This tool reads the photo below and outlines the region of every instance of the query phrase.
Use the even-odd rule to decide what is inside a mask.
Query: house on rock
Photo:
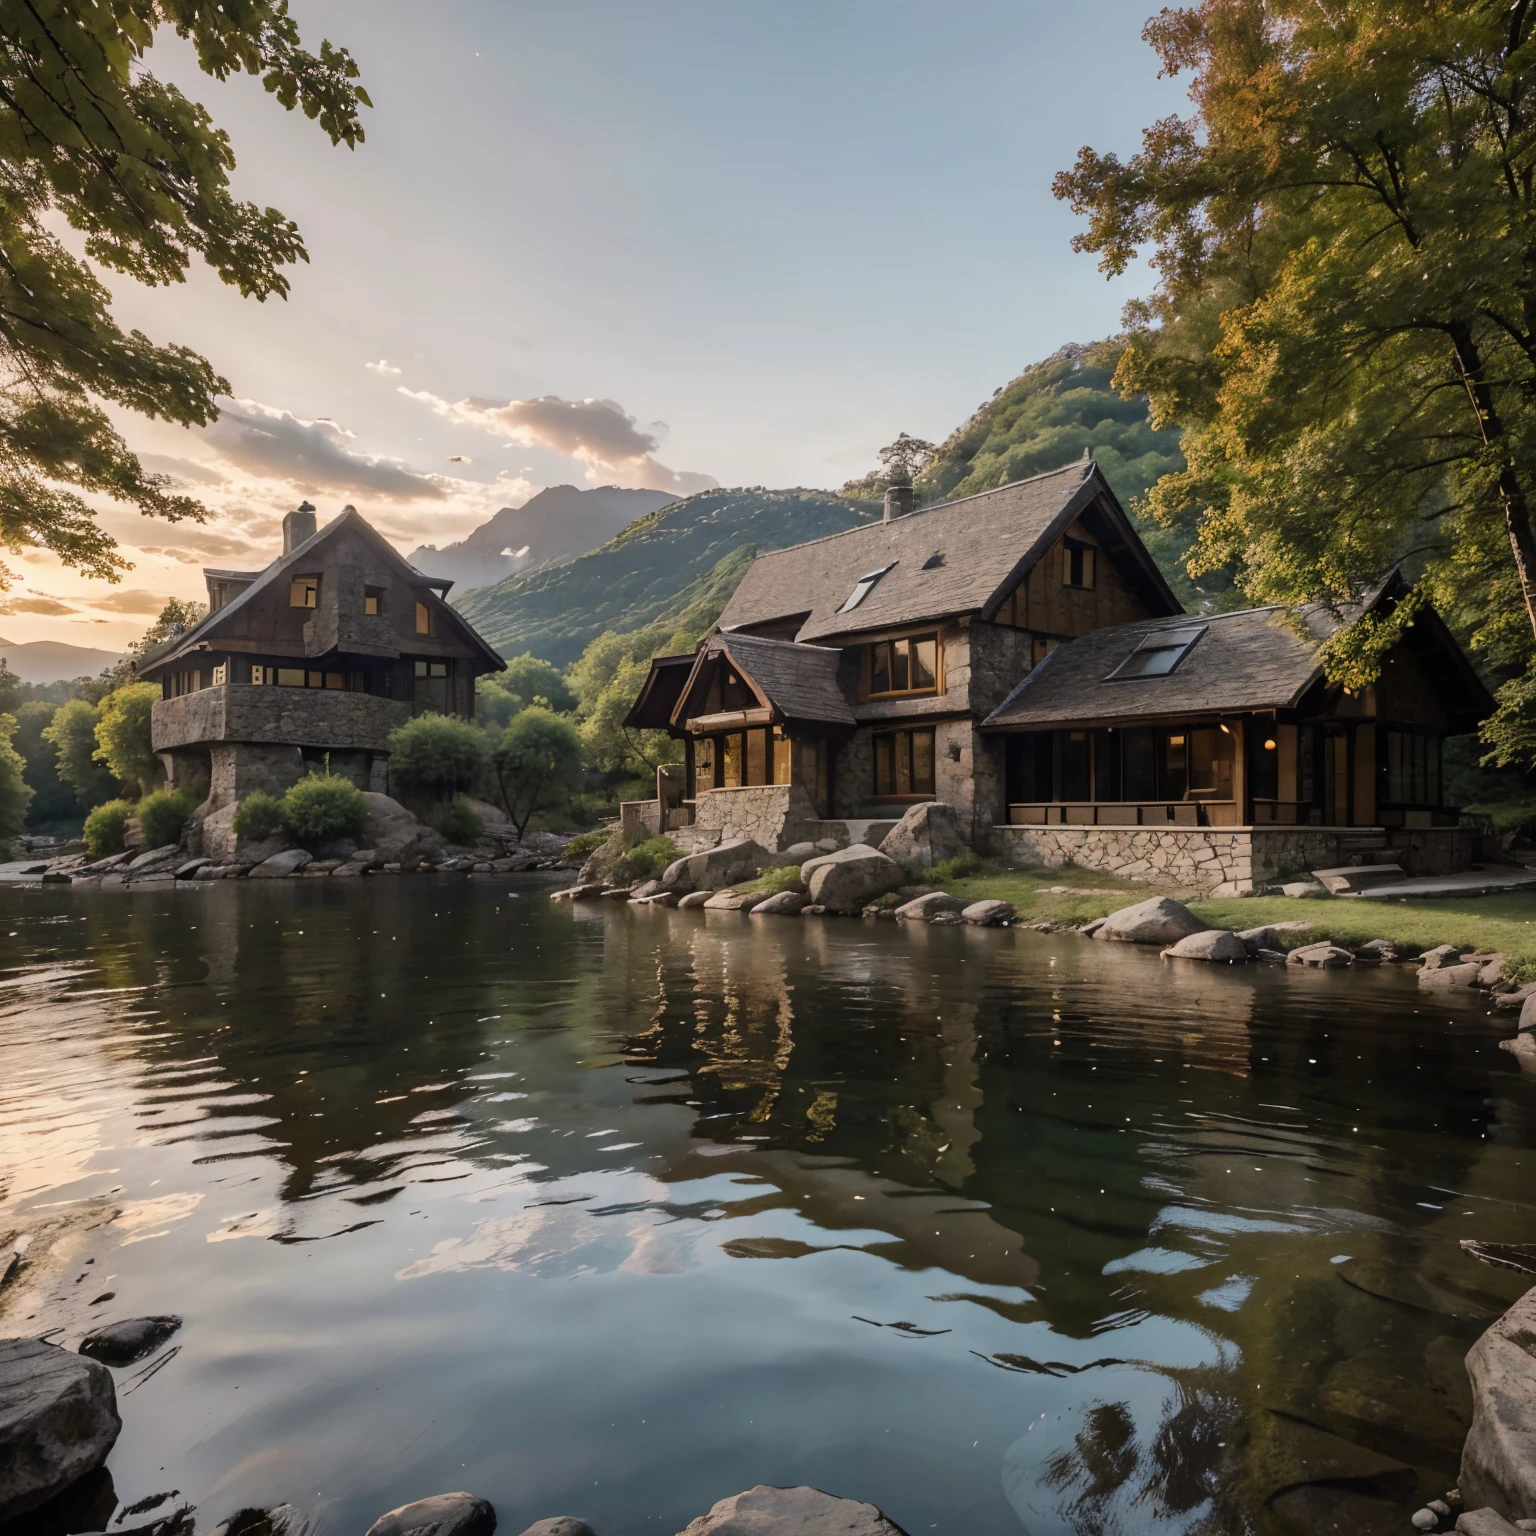
[[[232,816],[236,802],[255,790],[279,794],[324,762],[366,791],[388,792],[388,735],[416,713],[433,712],[473,717],[475,678],[505,668],[502,659],[444,599],[451,582],[424,575],[411,566],[351,507],[319,530],[314,508],[307,503],[283,518],[283,553],[261,571],[206,570],[210,612],[198,625],[138,660],[136,672],[163,690],[151,713],[152,746],[171,784],[198,797],[205,853],[233,852]]]
[[[1237,892],[1285,871],[1393,857],[1418,874],[1466,867],[1477,836],[1444,801],[1443,738],[1473,730],[1494,704],[1440,618],[1422,610],[1372,687],[1354,694],[1326,682],[1317,650],[1338,625],[1390,610],[1405,589],[1395,575],[1347,615],[1268,608],[1198,616],[1185,613],[1096,465],[1087,458],[1048,474],[914,512],[909,489],[887,493],[885,520],[758,558],[695,655],[656,657],[625,725],[664,729],[683,743],[684,764],[659,773],[657,799],[625,807],[628,835],[664,830],[690,850],[749,837],[771,850],[825,837],[874,843],[914,803],[948,802],[973,847],[1018,865],[1077,865]]]

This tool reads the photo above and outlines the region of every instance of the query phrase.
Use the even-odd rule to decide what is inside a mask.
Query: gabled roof
[[[647,677],[634,703],[620,725],[625,729],[664,729],[669,726],[674,708],[696,664],[697,653],[653,657]]]
[[[1196,716],[1296,707],[1310,688],[1325,676],[1317,654],[1324,639],[1373,610],[1389,610],[1408,588],[1396,570],[1360,601],[1336,614],[1317,604],[1296,611],[1310,639],[1301,638],[1286,620],[1289,609],[1273,607],[1142,621],[1099,629],[1056,647],[982,724],[984,728],[1064,728],[1125,721],[1174,722]],[[1427,608],[1416,613],[1409,642],[1435,654],[1454,716],[1469,730],[1494,707],[1485,687],[1439,616]],[[1158,637],[1201,630],[1170,674],[1158,676],[1113,676],[1134,653]]]
[[[252,579],[251,584],[189,631],[136,659],[135,671],[141,675],[215,638],[228,619],[301,567],[302,560],[347,528],[368,539],[408,584],[428,590],[452,585],[419,572],[353,508],[349,507],[286,555],[280,556]],[[505,661],[462,616],[439,597],[439,611],[470,645],[478,649],[494,670],[505,670]]]
[[[990,617],[1036,561],[1079,516],[1097,504],[1122,536],[1114,556],[1135,562],[1152,605],[1177,614],[1181,607],[1144,548],[1095,462],[1086,457],[1063,468],[982,493],[757,557],[718,621],[723,630],[736,631],[804,614],[796,639],[803,642],[965,614]],[[856,606],[842,613],[861,578],[883,572]]]
[[[715,633],[700,650],[673,712],[672,725],[681,728],[687,719],[700,713],[691,708],[690,698],[710,663],[724,658],[775,717],[775,723],[795,721],[852,728],[856,719],[838,683],[839,650],[751,635]]]

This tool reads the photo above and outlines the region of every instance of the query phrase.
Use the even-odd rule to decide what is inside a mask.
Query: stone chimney
[[[889,521],[896,517],[903,516],[913,511],[915,506],[915,491],[912,485],[892,485],[884,492],[884,520]]]
[[[297,510],[285,515],[283,522],[283,553],[285,557],[317,532],[316,509],[305,500]]]

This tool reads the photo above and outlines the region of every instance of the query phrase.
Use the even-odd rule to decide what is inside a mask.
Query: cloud
[[[210,467],[185,459],[152,452],[140,452],[138,456],[141,464],[148,472],[169,475],[173,480],[185,483],[212,485],[223,485],[225,477]]]
[[[712,476],[670,469],[653,457],[667,428],[662,422],[645,429],[617,401],[591,398],[570,401],[553,395],[502,403],[473,397],[453,403],[432,394],[400,387],[400,392],[422,403],[449,420],[476,427],[526,447],[542,447],[571,456],[586,466],[586,478],[590,484],[611,483],[687,494],[719,485]]]
[[[88,594],[78,599],[93,608],[109,612],[128,615],[159,615],[167,601],[167,594],[153,592],[146,589],[113,589],[100,595]]]
[[[0,605],[0,612],[16,614],[34,614],[54,616],[76,614],[77,609],[56,599],[45,596],[30,597],[26,596],[18,596],[5,599]]]
[[[399,501],[443,498],[447,489],[440,477],[419,473],[399,461],[364,454],[352,447],[353,435],[327,419],[305,420],[289,412],[246,399],[221,408],[220,417],[202,434],[225,460],[248,473],[285,480],[309,494],[331,491]]]
[[[367,369],[384,376],[400,376],[403,371],[400,367],[393,365],[383,358],[376,361],[369,362],[364,365]]]

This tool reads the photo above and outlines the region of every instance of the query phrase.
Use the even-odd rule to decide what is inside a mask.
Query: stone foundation
[[[798,842],[816,840],[818,819],[815,807],[803,785],[766,785],[708,791],[697,797],[693,824],[668,833],[684,852],[702,851],[723,842],[744,839],[754,841],[773,853]],[[635,805],[655,806],[657,802],[639,802]]]
[[[1410,877],[1466,870],[1476,853],[1476,828],[1445,828],[1388,834],[1380,828],[1276,827],[1178,828],[1006,825],[992,828],[993,852],[1006,863],[1023,868],[1075,867],[1103,871],[1124,879],[1232,895],[1316,869],[1368,862],[1399,862]]]

